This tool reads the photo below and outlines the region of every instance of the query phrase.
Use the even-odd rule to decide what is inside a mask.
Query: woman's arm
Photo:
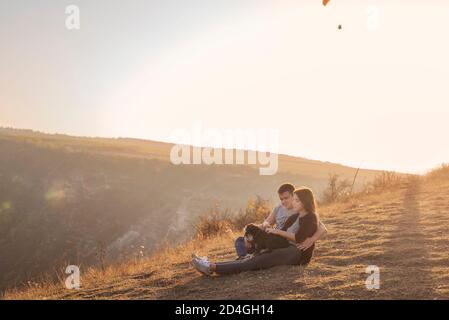
[[[324,224],[320,221],[319,221],[317,226],[316,231],[312,236],[307,238],[296,246],[301,250],[306,250],[312,246],[315,242],[328,232],[327,229]]]
[[[328,230],[322,221],[320,220],[318,228],[320,229],[316,232],[318,233],[319,231],[319,234],[317,240],[321,239],[323,236],[327,235],[328,231]]]
[[[306,250],[310,247],[318,240],[323,236],[328,233],[327,229],[324,224],[320,221],[317,230],[313,236],[306,239],[301,243],[297,245],[298,248],[302,250]]]
[[[296,234],[285,231],[284,231],[277,229],[267,228],[269,229],[266,229],[267,232],[272,234],[276,234],[281,236],[287,239],[287,240],[296,241],[295,239],[295,235]]]
[[[316,232],[315,233],[312,237],[313,240],[314,238],[314,242],[318,240],[323,236],[327,234],[328,231],[324,224],[323,225],[322,221],[319,221],[318,227]]]

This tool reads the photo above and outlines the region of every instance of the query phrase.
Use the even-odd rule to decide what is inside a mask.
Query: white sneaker
[[[207,256],[201,257],[196,255],[196,253],[192,253],[191,258],[192,256],[192,259],[200,260],[208,262],[208,258]]]
[[[210,275],[211,273],[210,267],[210,263],[207,261],[202,260],[193,258],[192,260],[192,264],[196,270],[206,275]]]

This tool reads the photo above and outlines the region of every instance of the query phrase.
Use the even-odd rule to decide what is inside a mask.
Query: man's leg
[[[246,242],[244,237],[240,237],[235,240],[235,247],[237,255],[239,259],[245,256],[246,256],[247,253]]]

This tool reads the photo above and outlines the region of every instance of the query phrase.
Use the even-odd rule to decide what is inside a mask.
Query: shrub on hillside
[[[237,215],[233,218],[232,223],[235,229],[240,230],[244,228],[247,224],[252,223],[262,223],[266,217],[270,214],[271,210],[271,205],[269,201],[263,199],[259,196],[257,196],[256,199],[249,199],[246,207],[244,210],[240,210]]]
[[[338,174],[329,174],[328,184],[326,188],[323,192],[321,199],[321,203],[326,204],[332,203],[342,199],[346,197],[350,194],[351,190],[351,185],[348,180],[341,180]]]
[[[381,173],[377,175],[374,179],[367,187],[369,192],[380,192],[396,188],[404,182],[404,177],[394,172],[386,171],[382,171]]]
[[[198,222],[195,227],[196,229],[196,236],[200,238],[207,238],[225,232],[230,229],[232,229],[232,221],[231,216],[228,210],[222,210],[217,206],[213,207],[205,214],[200,216]]]
[[[229,210],[222,210],[217,206],[211,209],[205,214],[200,216],[196,225],[195,224],[196,232],[196,237],[205,238],[226,232],[229,230],[240,230],[250,223],[260,223],[271,213],[271,207],[269,201],[265,200],[258,196],[254,199],[249,199],[245,209],[241,210],[236,214],[232,215]]]
[[[375,192],[382,192],[396,188],[406,182],[406,176],[397,174],[398,173],[387,171],[382,171],[380,174],[376,175],[372,182],[366,183],[362,190],[353,193],[353,185],[347,180],[341,180],[337,174],[330,174],[327,187],[323,192],[320,203],[323,204],[328,204],[340,201],[348,201],[357,197]]]

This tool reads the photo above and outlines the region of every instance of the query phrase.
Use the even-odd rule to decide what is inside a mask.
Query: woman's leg
[[[245,260],[232,261],[221,263],[210,263],[211,271],[214,271],[219,274],[229,274],[252,270],[264,269],[279,265],[292,265],[299,264],[301,252],[296,246],[289,246],[288,248],[276,249],[266,253],[261,254]]]

